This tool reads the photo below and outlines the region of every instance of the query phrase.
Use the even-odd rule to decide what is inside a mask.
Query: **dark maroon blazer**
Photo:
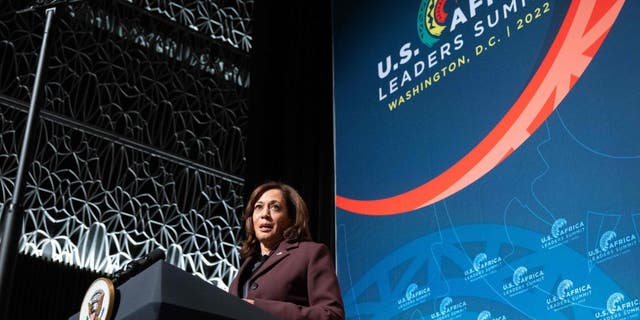
[[[327,246],[321,243],[311,242],[292,242],[283,241],[272,254],[256,271],[248,280],[249,288],[246,299],[255,299],[255,306],[283,319],[303,319],[307,320],[324,319],[344,319],[344,307],[332,257]],[[253,258],[249,258],[243,262],[237,275],[230,285],[228,292],[240,298],[242,289],[238,282],[243,272],[250,272]]]

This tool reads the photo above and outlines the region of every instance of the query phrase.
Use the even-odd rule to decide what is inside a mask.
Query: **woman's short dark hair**
[[[312,239],[308,224],[309,214],[307,206],[304,200],[294,188],[287,184],[280,182],[272,181],[268,181],[255,188],[251,194],[245,206],[242,218],[245,225],[245,239],[242,243],[240,253],[242,259],[258,254],[259,250],[259,242],[255,235],[252,218],[254,205],[266,191],[274,189],[282,190],[281,191],[285,200],[289,219],[293,221],[293,225],[286,229],[283,233],[284,240],[293,242],[302,241],[311,241]]]

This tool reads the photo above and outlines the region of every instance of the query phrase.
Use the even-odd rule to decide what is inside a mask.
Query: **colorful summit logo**
[[[421,41],[430,48],[439,41],[439,38],[445,28],[445,23],[447,16],[447,14],[444,9],[445,4],[448,0],[421,0],[418,14],[417,23],[418,34]]]

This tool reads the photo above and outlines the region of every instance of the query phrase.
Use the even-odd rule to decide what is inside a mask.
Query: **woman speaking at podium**
[[[305,202],[296,190],[287,184],[276,182],[268,182],[259,186],[252,192],[246,205],[242,219],[245,223],[246,237],[242,244],[241,251],[242,262],[238,273],[229,288],[229,293],[235,295],[252,304],[282,319],[344,319],[344,307],[332,257],[326,245],[312,241],[308,225],[308,209]]]

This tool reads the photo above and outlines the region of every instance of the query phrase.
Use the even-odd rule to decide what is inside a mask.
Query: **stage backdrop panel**
[[[333,1],[335,107],[337,264],[348,319],[628,319],[640,317],[639,245],[640,209],[640,135],[637,128],[640,121],[640,81],[638,1],[438,0],[386,1]]]

